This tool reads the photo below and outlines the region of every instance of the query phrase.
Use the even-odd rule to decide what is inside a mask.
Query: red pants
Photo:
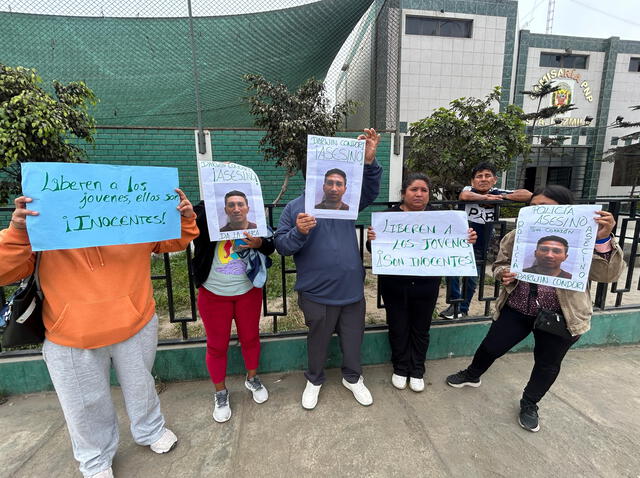
[[[260,310],[262,302],[262,288],[254,288],[244,294],[235,296],[223,296],[217,295],[200,286],[197,301],[198,309],[204,325],[207,337],[206,363],[211,379],[214,384],[223,382],[226,375],[228,346],[231,333],[232,320],[235,319],[238,336],[246,369],[251,370],[258,368],[260,351],[259,330]]]

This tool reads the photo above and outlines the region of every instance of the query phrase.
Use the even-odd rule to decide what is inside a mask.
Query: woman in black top
[[[379,275],[379,287],[384,302],[389,330],[389,338],[392,354],[391,359],[393,366],[392,385],[399,389],[405,389],[408,380],[411,391],[420,392],[424,390],[425,361],[429,342],[429,333],[434,310],[438,296],[442,277]],[[429,178],[423,173],[412,173],[404,179],[401,190],[401,203],[390,208],[386,212],[428,211],[429,195]],[[468,243],[474,244],[478,236],[473,229],[469,229]],[[375,232],[369,226],[368,241],[375,240]],[[370,242],[366,244],[370,251]]]
[[[245,239],[212,241],[209,235],[205,204],[202,200],[194,209],[200,234],[194,241],[195,250],[192,262],[193,273],[198,291],[198,308],[207,336],[206,364],[215,388],[213,418],[218,422],[225,422],[231,418],[229,395],[225,382],[228,350],[232,321],[235,321],[242,354],[247,371],[245,387],[251,391],[255,403],[264,403],[268,398],[268,392],[257,375],[260,351],[259,324],[262,301],[262,288],[266,279],[266,269],[270,264],[269,256],[274,250],[273,237],[255,237],[245,232]]]

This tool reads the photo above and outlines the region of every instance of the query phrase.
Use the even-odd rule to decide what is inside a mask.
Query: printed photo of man
[[[346,190],[347,179],[345,172],[338,168],[334,168],[327,171],[325,174],[323,185],[323,198],[321,202],[315,205],[316,210],[317,209],[349,210],[349,206],[341,200]]]
[[[572,279],[572,274],[561,269],[561,265],[568,257],[568,242],[562,237],[552,235],[543,237],[539,239],[534,253],[535,261],[532,266],[522,270],[525,272],[568,279]]]
[[[238,230],[253,229],[258,228],[255,223],[248,221],[247,214],[248,216],[249,208],[248,201],[246,195],[242,191],[232,190],[224,195],[225,205],[224,210],[227,217],[227,224],[220,228],[220,232],[225,232]]]

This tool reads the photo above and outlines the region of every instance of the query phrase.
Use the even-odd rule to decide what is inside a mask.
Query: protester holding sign
[[[458,388],[466,386],[478,387],[481,383],[480,376],[488,370],[495,360],[503,355],[533,332],[535,343],[534,352],[534,366],[528,383],[524,389],[520,404],[519,422],[522,427],[533,432],[539,431],[538,403],[550,388],[559,374],[562,360],[571,346],[579,340],[580,336],[589,330],[592,308],[589,290],[570,290],[516,280],[516,272],[510,271],[516,230],[506,235],[501,242],[497,259],[493,266],[494,277],[503,284],[498,297],[492,325],[468,368],[446,378],[450,386]],[[623,253],[612,234],[615,224],[612,214],[604,211],[597,211],[595,219],[597,226],[596,242],[588,276],[589,280],[608,283],[617,280],[624,266]],[[559,205],[574,204],[571,192],[562,186],[550,185],[536,191],[531,200],[531,205]],[[556,335],[541,328],[539,319],[549,315],[558,321],[563,316],[567,326]]]
[[[201,233],[194,241],[195,248],[193,267],[198,296],[197,303],[207,336],[206,364],[215,389],[213,419],[220,423],[228,421],[231,417],[229,393],[225,384],[227,356],[232,323],[234,319],[247,372],[245,386],[252,394],[254,401],[259,404],[268,400],[268,393],[257,374],[260,353],[259,324],[262,301],[262,291],[267,275],[267,268],[271,263],[268,257],[275,249],[272,237],[255,237],[244,231],[245,239],[211,241],[208,227],[205,202],[201,201],[194,209],[197,215],[197,223]],[[239,209],[243,217],[236,213],[236,223],[246,229],[246,199],[239,191],[233,191],[225,196],[231,224],[235,212]],[[234,202],[235,207],[229,207],[230,202]]]
[[[166,426],[151,371],[155,356],[158,324],[150,274],[150,254],[183,250],[198,234],[193,207],[183,192],[176,188],[181,224],[181,236],[177,239],[153,242],[72,249],[46,250],[40,253],[39,276],[44,297],[43,312],[46,335],[42,353],[64,413],[72,443],[74,456],[80,462],[80,471],[87,477],[112,477],[111,463],[118,447],[119,436],[117,418],[111,396],[109,368],[113,365],[123,393],[131,430],[135,442],[157,453],[169,452],[178,440]],[[38,212],[26,208],[33,198],[22,196],[16,199],[10,227],[0,232],[0,284],[10,284],[33,273],[35,257],[26,227],[27,218],[38,217]]]
[[[293,255],[297,270],[297,276],[295,288],[298,292],[298,302],[303,312],[309,330],[307,338],[308,354],[307,384],[302,397],[302,407],[312,409],[316,406],[320,389],[325,380],[324,368],[332,335],[336,330],[339,336],[343,358],[342,370],[343,385],[351,391],[358,402],[363,405],[370,405],[373,401],[371,394],[363,382],[360,354],[364,330],[365,310],[364,287],[364,270],[354,229],[357,212],[353,207],[350,211],[330,210],[334,213],[354,213],[354,219],[318,218],[305,212],[305,199],[310,200],[313,207],[316,198],[305,198],[308,194],[316,195],[314,189],[306,192],[286,205],[275,233],[275,242],[278,252],[283,255]],[[358,139],[363,140],[363,171],[361,179],[350,177],[350,184],[362,184],[358,211],[363,210],[375,200],[379,192],[382,167],[374,160],[380,137],[374,129],[365,129]],[[327,142],[350,142],[342,138],[329,138]],[[306,176],[306,162],[303,161],[302,172]],[[318,154],[310,149],[309,154]]]
[[[434,309],[438,298],[441,276],[379,275],[379,289],[384,302],[389,333],[389,340],[392,352],[391,359],[393,366],[392,385],[399,389],[405,389],[409,380],[409,387],[416,392],[422,392],[425,387],[424,381],[425,363],[430,337],[430,328]],[[430,193],[430,183],[428,177],[421,173],[411,173],[403,181],[401,191],[401,203],[388,209],[388,212],[424,211],[428,209]],[[376,240],[376,232],[369,226],[367,248],[371,251],[371,241]],[[475,230],[468,228],[468,242],[474,244],[477,237]]]
[[[469,224],[478,233],[478,239],[474,246],[476,261],[481,262],[486,258],[488,248],[492,237],[495,218],[495,205],[478,203],[477,201],[487,201],[508,200],[525,202],[531,198],[531,192],[525,189],[509,190],[497,188],[497,171],[494,165],[488,162],[480,162],[471,171],[471,185],[464,188],[459,195],[459,200],[468,202],[465,206]],[[444,319],[454,319],[466,316],[476,289],[478,277],[468,276],[463,278],[464,285],[461,290],[460,278],[454,277],[448,279],[451,287],[451,299],[460,300],[464,289],[464,296],[457,313],[453,304],[450,305],[438,315]]]

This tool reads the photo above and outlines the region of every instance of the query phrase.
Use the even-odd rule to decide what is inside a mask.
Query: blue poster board
[[[39,216],[27,216],[27,228],[33,251],[37,251],[151,242],[179,238],[181,234],[180,215],[176,208],[180,201],[175,189],[178,185],[178,172],[176,168],[40,162],[22,164],[22,190],[24,195],[33,199],[28,208],[39,212]]]

